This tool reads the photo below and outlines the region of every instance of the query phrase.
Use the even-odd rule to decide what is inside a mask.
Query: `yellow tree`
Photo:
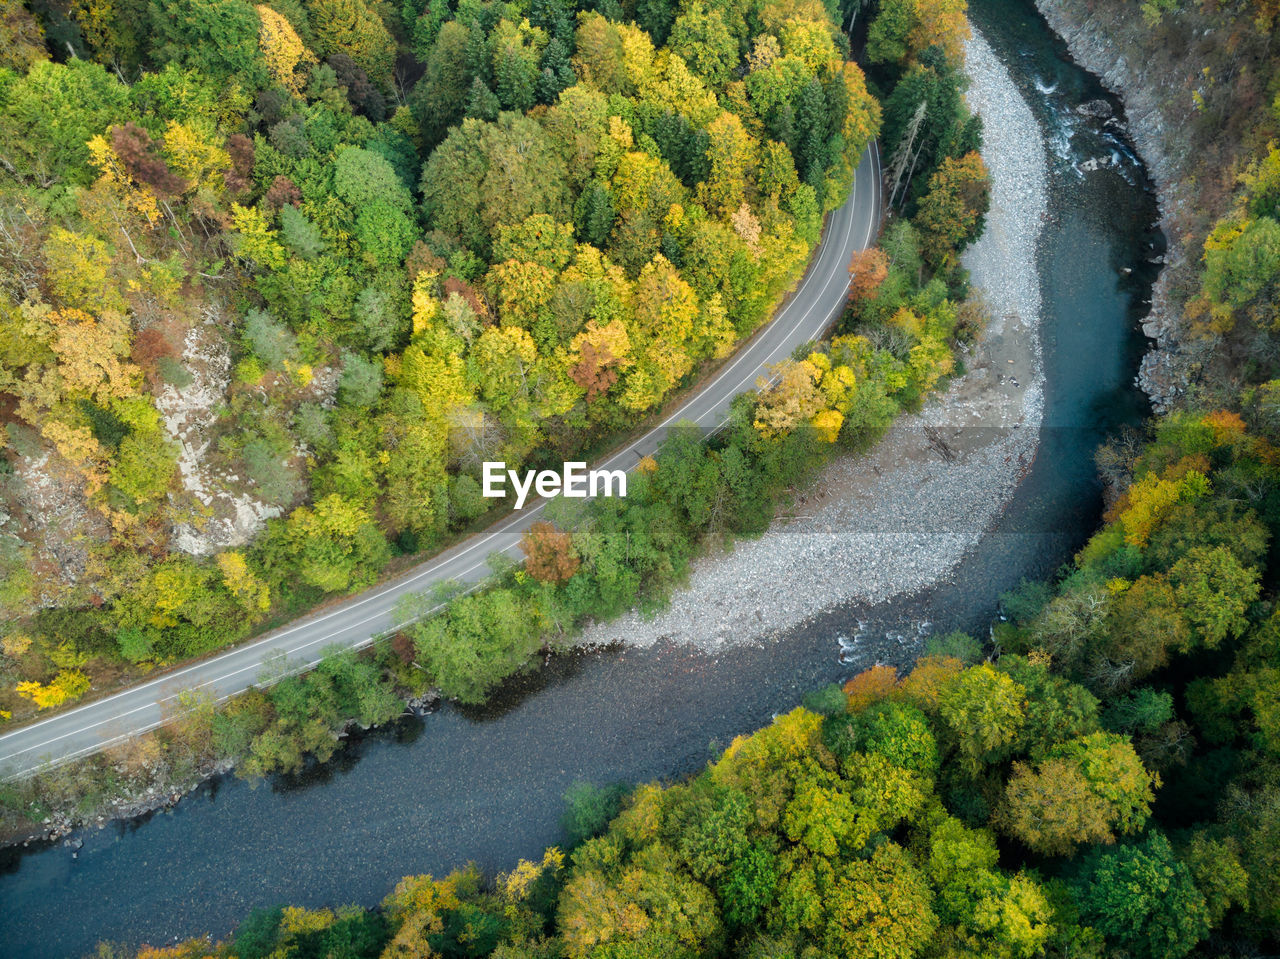
[[[1066,854],[1082,843],[1113,843],[1118,835],[1139,832],[1146,822],[1160,777],[1147,771],[1126,737],[1102,732],[1082,736],[1056,746],[1034,769],[1015,762],[998,820],[1003,829],[1037,852],[1052,855]]]
[[[389,373],[396,384],[412,390],[421,401],[423,412],[429,420],[442,424],[453,407],[469,405],[475,398],[467,383],[465,366],[459,341],[439,330],[433,330],[417,335],[396,362],[389,364]]]
[[[511,259],[494,266],[488,275],[489,284],[498,301],[501,324],[529,327],[537,320],[550,301],[554,289],[555,275],[551,269],[533,262],[523,262]]]
[[[842,131],[846,144],[846,159],[852,164],[856,164],[858,157],[867,144],[880,133],[882,114],[880,103],[867,89],[864,73],[855,62],[850,61],[843,64],[842,69],[847,95],[847,105]]]
[[[666,258],[659,254],[642,270],[635,286],[634,295],[635,322],[632,327],[632,333],[679,343],[687,342],[691,337],[698,310],[697,298],[692,288]]]
[[[914,0],[916,20],[907,38],[914,56],[935,44],[942,47],[951,61],[956,64],[963,62],[963,44],[970,34],[966,12],[967,0]]]
[[[268,71],[274,79],[287,89],[296,94],[301,92],[301,83],[305,78],[305,70],[317,60],[307,48],[287,19],[267,5],[257,5],[256,9],[260,22],[259,43]]]
[[[460,901],[457,892],[457,873],[439,882],[429,875],[410,876],[403,878],[382,902],[382,907],[394,934],[382,953],[383,959],[420,959],[436,955],[428,939],[443,932],[446,915],[459,907]]]
[[[55,325],[55,334],[51,345],[58,361],[56,369],[62,391],[83,393],[100,403],[129,396],[135,391],[140,372],[136,366],[122,358],[130,349],[130,328],[127,319],[116,311],[105,311],[98,319],[80,310],[64,310],[51,315]]]
[[[60,671],[48,684],[31,681],[18,683],[15,692],[35,703],[38,709],[53,708],[83,695],[90,688],[90,681],[84,673],[77,669]]]
[[[805,63],[814,74],[838,58],[829,26],[816,20],[799,17],[793,17],[783,24],[780,35],[781,51],[785,56],[795,56]]]
[[[42,247],[46,265],[45,276],[54,300],[64,306],[84,310],[101,309],[105,307],[123,310],[124,304],[116,285],[111,279],[113,252],[106,242],[95,235],[70,231],[55,225]]]
[[[709,138],[708,155],[711,165],[710,175],[705,183],[700,186],[700,197],[707,206],[721,216],[728,217],[743,204],[748,192],[748,173],[754,163],[754,145],[738,116],[724,111],[706,127]]]
[[[472,380],[478,385],[484,398],[497,410],[504,411],[518,400],[527,399],[529,386],[529,373],[538,356],[536,347],[528,332],[518,327],[489,327],[480,335],[469,357]]]
[[[235,596],[252,619],[257,620],[270,609],[270,590],[268,585],[259,578],[250,570],[242,553],[233,549],[217,554],[215,561],[223,577],[223,584],[230,593]]]
[[[634,321],[630,326],[630,338],[637,347],[636,365],[628,376],[622,402],[629,409],[638,410],[653,407],[692,367],[699,308],[696,295],[666,258],[659,254],[642,270],[634,291]]]
[[[288,260],[285,250],[278,238],[278,232],[270,227],[266,213],[257,206],[245,207],[232,203],[233,226],[238,235],[234,238],[236,251],[239,256],[260,268],[282,269]]]
[[[780,435],[808,422],[824,408],[825,400],[818,386],[823,372],[815,363],[787,359],[772,368],[772,382],[761,379],[760,386],[762,393],[756,408],[754,426],[763,435],[769,437]]]

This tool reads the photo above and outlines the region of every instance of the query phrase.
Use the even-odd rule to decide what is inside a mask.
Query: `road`
[[[519,541],[526,529],[543,515],[548,503],[540,499],[396,578],[226,652],[0,736],[0,779],[28,774],[48,763],[58,763],[91,753],[162,724],[175,711],[179,694],[196,688],[222,700],[254,685],[282,653],[296,670],[315,663],[332,647],[359,648],[398,625],[393,619],[398,600],[450,580],[473,588],[489,576],[488,557],[497,552],[520,560]],[[733,398],[755,387],[758,379],[802,344],[820,338],[842,312],[849,283],[847,268],[852,254],[875,240],[882,214],[880,155],[874,142],[863,152],[849,199],[828,217],[821,243],[802,280],[774,318],[737,351],[735,355],[656,427],[591,467],[599,469],[632,469],[641,457],[657,451],[670,425],[685,421],[711,429],[724,422]]]

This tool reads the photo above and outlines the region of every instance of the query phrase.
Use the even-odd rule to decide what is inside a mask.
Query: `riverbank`
[[[966,45],[967,102],[984,120],[983,158],[992,176],[992,200],[984,233],[962,257],[990,313],[990,322],[974,346],[960,355],[967,371],[916,415],[902,417],[869,454],[844,456],[829,465],[791,510],[758,539],[738,543],[733,552],[704,558],[665,611],[648,620],[635,613],[583,630],[583,645],[622,642],[643,647],[665,640],[714,651],[728,643],[758,642],[839,602],[877,603],[929,587],[950,573],[1000,514],[1035,457],[1044,408],[1045,381],[1040,332],[1042,313],[1037,247],[1048,207],[1044,134],[1003,63],[976,29]]]

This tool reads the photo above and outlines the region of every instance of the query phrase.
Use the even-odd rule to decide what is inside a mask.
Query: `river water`
[[[100,940],[156,944],[197,935],[224,936],[252,907],[285,902],[307,906],[378,902],[404,874],[446,871],[471,859],[492,872],[558,841],[563,792],[575,781],[642,781],[691,773],[734,736],[757,728],[819,685],[846,678],[875,661],[906,663],[918,652],[921,633],[959,627],[986,631],[1000,591],[1059,568],[1097,522],[1101,502],[1090,455],[1104,432],[1147,414],[1142,398],[1131,385],[1144,344],[1137,328],[1157,268],[1150,261],[1163,250],[1152,196],[1140,163],[1118,130],[1075,112],[1076,105],[1101,98],[1120,110],[1095,79],[1070,63],[1063,48],[1026,0],[973,0],[972,17],[1010,69],[1046,133],[1050,156],[1050,216],[1041,243],[1046,409],[1040,454],[999,523],[948,580],[921,594],[874,607],[839,606],[764,644],[733,647],[712,657],[684,648],[616,649],[563,657],[514,684],[484,711],[443,710],[363,737],[322,768],[256,787],[229,778],[207,784],[172,810],[77,833],[84,843],[77,859],[62,845],[0,851],[0,956],[10,959],[82,955]],[[1080,164],[1104,157],[1108,168],[1082,173]]]

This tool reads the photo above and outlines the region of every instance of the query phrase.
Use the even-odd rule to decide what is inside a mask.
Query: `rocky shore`
[[[1148,396],[1156,413],[1166,413],[1188,389],[1195,361],[1180,340],[1181,314],[1174,292],[1191,266],[1186,262],[1182,224],[1190,215],[1196,198],[1180,170],[1181,159],[1189,149],[1178,134],[1186,126],[1166,118],[1166,104],[1177,98],[1190,101],[1185,76],[1168,73],[1154,58],[1144,56],[1136,40],[1149,40],[1150,30],[1143,24],[1138,6],[1111,11],[1121,22],[1105,26],[1087,0],[1035,0],[1035,4],[1050,26],[1066,43],[1073,59],[1094,74],[1124,102],[1128,131],[1155,185],[1160,213],[1160,224],[1168,242],[1166,265],[1153,285],[1151,310],[1143,325],[1143,333],[1155,342],[1142,361],[1136,383]]]
[[[75,829],[95,827],[102,829],[110,821],[134,819],[173,806],[208,780],[229,772],[234,766],[228,759],[199,763],[196,768],[182,777],[175,777],[161,764],[130,774],[122,766],[115,769],[116,774],[133,780],[131,785],[121,789],[119,794],[87,807],[82,804],[73,809],[61,809],[52,813],[40,822],[8,832],[0,832],[0,846],[29,846],[33,843],[63,841],[63,845],[72,849],[72,858],[76,858],[84,840],[68,838]]]
[[[585,630],[581,641],[591,644],[619,642],[643,646],[666,640],[714,650],[729,642],[759,641],[837,603],[854,600],[873,603],[930,586],[949,574],[999,515],[1034,458],[1043,410],[1044,380],[1039,329],[1041,310],[1036,248],[1048,206],[1044,135],[1005,67],[976,31],[966,47],[969,106],[984,118],[983,155],[993,177],[992,203],[984,235],[965,253],[964,262],[992,313],[988,328],[964,361],[967,372],[916,415],[902,418],[870,453],[834,461],[805,496],[760,539],[740,543],[732,553],[709,557],[696,564],[688,587],[678,592],[666,611],[647,621],[635,613]]]

